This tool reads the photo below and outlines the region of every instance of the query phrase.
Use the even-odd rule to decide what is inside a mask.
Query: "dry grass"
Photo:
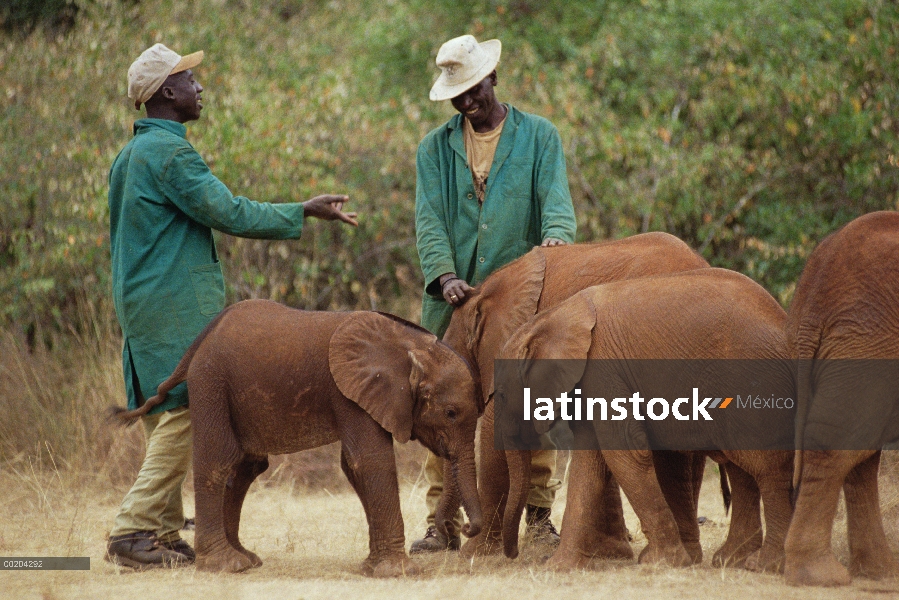
[[[384,581],[362,577],[360,567],[367,550],[367,529],[361,505],[340,473],[336,444],[288,457],[274,457],[269,471],[253,486],[246,501],[241,540],[265,560],[263,567],[241,575],[212,575],[190,568],[137,573],[103,562],[106,536],[119,504],[140,465],[143,441],[139,426],[128,430],[113,429],[103,421],[103,408],[124,401],[120,370],[120,341],[95,318],[85,318],[94,329],[56,344],[54,351],[28,351],[21,336],[0,332],[0,490],[4,490],[0,511],[0,556],[90,556],[91,571],[0,571],[0,597],[17,599],[174,597],[183,598],[370,598],[405,597],[498,598],[567,597],[718,598],[818,598],[899,597],[899,582],[856,581],[850,588],[835,590],[789,588],[781,577],[708,567],[708,559],[726,536],[728,520],[721,505],[715,468],[708,468],[700,510],[708,519],[701,529],[707,565],[686,569],[652,568],[629,563],[600,562],[588,571],[557,575],[543,569],[540,549],[524,546],[521,558],[512,562],[500,557],[463,561],[455,553],[415,558],[425,572],[414,578]],[[420,470],[425,451],[415,443],[396,447],[408,544],[425,531],[424,481]],[[881,501],[887,535],[899,555],[899,452],[885,452],[881,476]],[[840,560],[848,561],[844,514],[841,510],[835,530],[835,549]],[[635,550],[644,544],[635,515],[626,506],[629,529],[635,533]],[[554,507],[555,521],[560,525],[565,503],[564,487]],[[186,508],[192,513],[191,485],[187,486]]]
[[[780,577],[705,566],[683,569],[656,568],[627,563],[599,562],[592,570],[558,575],[542,568],[542,552],[527,545],[516,562],[498,556],[466,562],[453,553],[414,559],[425,571],[415,578],[381,581],[363,577],[359,568],[367,549],[367,529],[361,505],[353,494],[324,485],[315,490],[273,479],[255,484],[247,498],[241,533],[243,542],[266,561],[262,567],[241,575],[199,573],[193,568],[136,573],[102,561],[106,535],[125,487],[85,483],[85,477],[36,467],[37,462],[25,460],[0,472],[0,487],[5,490],[5,500],[0,508],[0,556],[91,556],[91,571],[0,571],[0,596],[14,598],[176,597],[181,598],[369,598],[408,597],[497,598],[575,597],[708,598],[830,598],[895,597],[899,594],[899,582],[856,581],[851,587],[837,590],[799,589],[786,586]],[[702,512],[708,519],[701,529],[707,558],[726,537],[727,523],[716,487],[717,478],[710,467],[701,500]],[[408,542],[424,532],[423,481],[417,473],[406,469],[401,487]],[[890,479],[883,482],[885,521],[895,525],[897,513],[896,460],[891,456],[883,470]],[[845,562],[845,523],[837,523],[837,552]],[[630,531],[640,532],[636,516],[625,507]],[[417,459],[421,449],[412,445],[400,451]],[[557,499],[556,515],[563,513],[564,491]],[[645,542],[638,532],[634,544],[637,551]],[[888,531],[892,541],[897,541],[897,530],[892,525]]]

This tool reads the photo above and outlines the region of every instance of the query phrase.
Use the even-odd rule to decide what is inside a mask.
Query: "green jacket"
[[[441,338],[449,323],[453,308],[443,299],[438,278],[448,272],[454,272],[471,285],[477,285],[495,270],[521,256],[548,237],[573,243],[576,225],[560,137],[555,127],[544,118],[519,111],[506,104],[509,109],[488,177],[484,205],[478,204],[464,146],[462,114],[457,114],[442,126],[430,132],[420,143],[417,154],[416,225],[417,245],[425,283],[421,324]]]
[[[225,307],[224,279],[213,240],[212,229],[238,236],[271,239],[300,238],[303,221],[303,205],[259,203],[234,195],[210,171],[205,162],[186,139],[185,125],[164,119],[141,119],[134,123],[134,137],[116,157],[109,176],[109,196],[113,295],[116,313],[124,335],[123,364],[129,410],[137,407],[156,393],[156,387],[170,375],[195,337]],[[171,391],[166,402],[150,411],[156,414],[188,403],[185,383]]]

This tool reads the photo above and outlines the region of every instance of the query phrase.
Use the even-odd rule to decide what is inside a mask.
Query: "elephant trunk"
[[[520,521],[526,502],[529,489],[531,461],[531,451],[507,451],[506,455],[509,472],[509,493],[503,518],[503,538],[504,554],[509,558],[516,558],[518,554],[518,534]]]
[[[462,528],[463,535],[470,538],[476,536],[481,532],[483,523],[482,513],[478,491],[474,449],[473,447],[464,454],[456,464],[456,479],[460,494],[462,504],[468,516],[468,522]]]
[[[438,506],[436,517],[438,527],[447,528],[459,506],[460,501],[468,517],[468,523],[463,525],[461,533],[467,537],[474,537],[481,532],[483,524],[482,512],[478,494],[474,453],[473,448],[463,453],[457,460],[444,460],[444,493]]]
[[[443,491],[438,504],[435,515],[435,524],[439,531],[448,537],[454,537],[459,534],[455,529],[454,520],[455,516],[461,505],[461,501],[459,495],[459,487],[457,481],[457,473],[458,469],[453,467],[453,462],[447,459],[442,459],[443,475]]]

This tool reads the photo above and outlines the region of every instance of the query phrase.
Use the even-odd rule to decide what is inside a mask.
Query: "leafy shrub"
[[[35,29],[38,25],[43,24],[53,31],[64,32],[73,26],[79,10],[79,6],[71,0],[6,0],[5,4],[0,7],[0,29],[8,32],[29,33]]]
[[[130,137],[136,113],[125,98],[127,65],[145,48],[158,40],[183,53],[203,48],[208,56],[196,73],[206,88],[204,116],[189,126],[189,138],[232,191],[260,200],[303,200],[322,192],[347,192],[361,217],[358,230],[314,221],[298,243],[219,238],[231,300],[260,296],[311,309],[381,309],[417,320],[422,281],[414,245],[414,154],[420,138],[454,113],[449,104],[428,102],[427,92],[438,72],[432,61],[442,41],[463,33],[504,41],[497,94],[503,99],[554,121],[565,144],[581,242],[661,229],[682,237],[716,265],[737,269],[758,280],[786,305],[808,253],[823,236],[864,211],[894,208],[899,200],[897,101],[899,4],[880,0],[822,0],[813,12],[800,0],[764,0],[749,4],[735,0],[579,0],[477,0],[359,3],[342,0],[246,2],[242,0],[145,0],[141,3],[85,2],[68,36],[51,37],[37,29],[28,36],[0,36],[0,151],[4,157],[0,191],[7,204],[0,214],[0,322],[36,344],[84,327],[76,313],[81,297],[90,298],[111,321],[106,174],[114,157]]]

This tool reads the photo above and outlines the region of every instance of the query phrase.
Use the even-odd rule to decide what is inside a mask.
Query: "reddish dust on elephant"
[[[699,389],[730,389],[736,382],[763,379],[781,397],[793,397],[794,386],[785,337],[786,313],[768,292],[746,276],[724,269],[701,269],[684,272],[620,281],[592,287],[540,314],[515,332],[501,352],[501,358],[531,361],[564,359],[580,368],[556,369],[565,381],[555,381],[553,389],[568,390],[592,383],[587,364],[613,365],[598,372],[602,384],[618,391],[640,389],[649,398],[657,375],[654,367],[641,367],[634,360],[705,361],[725,359],[745,365],[745,373],[735,379],[730,368],[702,368],[689,379]],[[602,472],[595,464],[602,456],[639,518],[648,543],[640,555],[640,562],[685,566],[695,563],[683,540],[671,496],[662,490],[652,451],[645,440],[652,439],[657,447],[711,449],[693,454],[736,465],[749,481],[737,480],[747,486],[755,482],[764,502],[766,529],[763,543],[748,561],[752,568],[777,570],[783,567],[784,541],[791,516],[790,487],[793,454],[788,450],[739,449],[763,438],[779,441],[766,447],[787,448],[792,441],[793,417],[773,419],[761,411],[746,410],[729,412],[731,418],[687,423],[673,419],[651,420],[595,420],[587,426],[602,450],[572,452],[567,503],[560,545],[549,566],[577,564],[594,556],[599,539],[595,530],[595,515],[603,509]],[[527,463],[522,475],[510,478],[510,503],[527,495]],[[552,425],[546,421],[518,422],[538,434]],[[736,551],[743,542],[729,538],[730,551]],[[497,388],[495,403],[506,400],[505,391]],[[521,415],[520,406],[512,403],[508,414]]]
[[[480,441],[479,494],[486,521],[484,530],[462,547],[463,556],[503,552],[512,558],[518,553],[518,528],[525,500],[519,506],[507,504],[509,488],[508,455],[517,466],[531,459],[519,452],[502,452],[494,449],[493,429],[494,409],[489,399],[492,392],[494,360],[509,337],[535,315],[552,307],[588,287],[607,282],[709,267],[707,262],[680,239],[662,232],[653,232],[613,241],[535,249],[490,275],[475,291],[471,299],[455,311],[443,340],[471,363],[480,377],[483,399],[487,403]],[[677,499],[676,506],[684,508],[676,514],[686,543],[702,559],[695,508],[704,461],[691,461],[669,456],[671,468],[658,471],[667,492]],[[604,486],[603,510],[594,516],[601,540],[595,549],[598,555],[613,558],[633,557],[624,523],[620,493],[613,477]]]
[[[449,464],[447,486],[437,513],[464,508],[470,520],[461,533],[475,536],[481,527],[474,458],[475,429],[482,407],[471,370],[461,357],[426,330],[393,316],[371,312],[314,312],[297,310],[265,300],[249,300],[228,307],[203,331],[185,355],[176,370],[147,404],[159,403],[173,386],[187,380],[193,426],[197,569],[235,572],[262,565],[259,556],[241,545],[238,533],[243,500],[253,480],[268,467],[268,455],[299,451],[341,441],[341,467],[363,505],[369,527],[369,555],[363,565],[364,572],[376,576],[395,576],[416,573],[419,569],[406,555],[393,442],[419,441]]]
[[[857,371],[840,368],[850,361],[875,360],[892,366],[899,357],[899,212],[874,212],[856,219],[821,242],[808,259],[790,307],[788,333],[792,356],[798,359],[797,458],[793,483],[798,490],[795,512],[786,543],[786,582],[796,585],[846,585],[853,575],[881,578],[899,575],[899,564],[891,552],[883,529],[877,479],[882,445],[899,439],[899,396],[894,369],[875,368],[872,376],[858,377]],[[836,559],[831,548],[832,529],[841,488],[845,494],[850,554],[849,570]],[[864,443],[848,443],[859,432],[866,433]]]

